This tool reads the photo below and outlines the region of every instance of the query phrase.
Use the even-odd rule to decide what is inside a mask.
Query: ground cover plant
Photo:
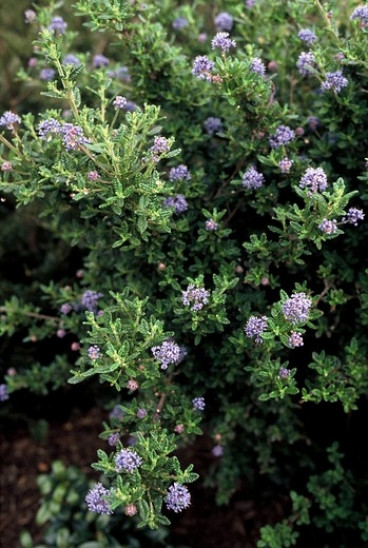
[[[43,501],[37,519],[47,525],[46,546],[120,546],[128,543],[119,536],[132,526],[159,532],[158,543],[165,537],[171,518],[191,506],[191,484],[199,478],[194,467],[182,465],[175,452],[208,432],[216,462],[201,479],[216,490],[216,504],[225,506],[246,482],[264,504],[280,496],[287,498],[283,520],[262,526],[257,547],[306,546],[317,538],[337,546],[363,545],[368,539],[365,457],[362,440],[368,382],[367,352],[368,288],[366,251],[368,75],[368,5],[357,1],[237,0],[205,2],[94,0],[69,3],[39,2],[23,14],[30,50],[26,60],[16,63],[11,83],[3,94],[0,129],[2,255],[1,318],[3,380],[0,393],[4,415],[19,390],[42,396],[56,390],[67,396],[82,385],[110,414],[101,428],[101,448],[92,467],[102,475],[93,486],[77,471],[56,463],[50,475],[39,478]],[[34,546],[29,535],[23,533],[22,546]]]

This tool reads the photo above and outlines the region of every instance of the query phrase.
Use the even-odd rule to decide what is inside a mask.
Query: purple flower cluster
[[[45,81],[50,81],[54,80],[56,73],[54,69],[50,68],[45,68],[41,70],[39,76],[40,80]]]
[[[105,56],[101,54],[97,54],[93,56],[92,64],[93,68],[102,68],[108,65],[109,63],[109,59]]]
[[[169,151],[170,150],[170,146],[169,141],[168,139],[162,136],[155,136],[153,145],[151,148],[152,154],[155,159],[158,159],[158,155],[162,154]]]
[[[79,60],[76,56],[72,54],[67,54],[63,59],[62,63],[63,65],[67,65],[69,64],[75,66],[77,66],[81,64]]]
[[[207,133],[211,135],[212,135],[216,132],[221,132],[223,128],[222,121],[220,118],[212,117],[208,117],[204,123],[204,127]]]
[[[248,320],[246,325],[244,329],[247,337],[252,338],[254,337],[256,343],[261,343],[263,339],[259,336],[267,329],[267,316],[257,317],[252,315]]]
[[[63,303],[65,304],[61,305],[60,310],[61,313],[66,315],[70,313],[73,309],[72,305],[68,303]]]
[[[205,401],[204,397],[195,397],[197,398],[193,398],[192,403],[194,411],[195,410],[204,411],[205,407]]]
[[[236,42],[233,40],[229,38],[229,33],[227,32],[218,32],[211,41],[212,49],[220,48],[223,52],[229,52],[230,48],[232,47],[236,47]]]
[[[191,178],[191,176],[187,166],[183,164],[182,164],[175,167],[171,168],[169,175],[170,182],[171,181],[180,181],[184,179],[188,180],[188,182]]]
[[[355,226],[357,226],[359,221],[365,220],[364,219],[365,215],[363,211],[359,209],[355,208],[350,208],[347,213],[347,214],[346,218],[342,218],[343,222],[346,222]]]
[[[174,208],[174,212],[175,214],[179,214],[185,212],[188,208],[188,204],[185,198],[182,194],[179,194],[173,197],[169,197],[165,199],[163,205],[166,207],[170,207]]]
[[[89,172],[87,177],[88,179],[89,180],[94,182],[98,180],[100,178],[100,174],[96,171],[94,170]]]
[[[140,408],[138,409],[136,414],[137,418],[142,419],[146,417],[147,415],[147,410],[143,408]]]
[[[312,30],[308,29],[301,29],[298,34],[298,38],[304,42],[309,46],[313,44],[317,39],[316,35],[315,34]]]
[[[132,517],[137,514],[137,507],[133,504],[129,504],[125,507],[124,512],[124,514],[129,517]]]
[[[127,99],[125,97],[118,95],[117,95],[113,102],[113,106],[118,109],[125,109],[127,103]]]
[[[166,370],[170,364],[177,364],[180,360],[182,356],[182,351],[178,344],[171,340],[168,340],[163,342],[160,346],[151,347],[151,351],[154,356],[161,364],[161,369]]]
[[[60,122],[53,118],[49,118],[41,122],[38,127],[38,135],[44,140],[48,138],[50,134],[59,134],[60,132],[61,126]]]
[[[242,178],[242,185],[247,189],[257,189],[263,186],[264,178],[263,174],[259,173],[252,165],[244,174]]]
[[[212,449],[211,452],[213,456],[217,457],[221,457],[223,455],[224,451],[223,446],[219,445],[215,445]]]
[[[332,90],[337,93],[342,89],[348,85],[348,80],[342,75],[342,71],[340,70],[334,72],[326,72],[326,79],[321,85],[321,89],[324,91],[328,90]]]
[[[88,290],[83,293],[83,294],[81,298],[81,305],[87,310],[96,313],[98,308],[98,302],[99,298],[103,296],[103,294],[92,290]]]
[[[188,26],[189,24],[188,20],[184,17],[182,16],[175,19],[172,24],[172,28],[175,30],[180,30]]]
[[[302,323],[307,321],[309,316],[309,311],[311,307],[312,303],[311,299],[303,292],[294,294],[282,304],[282,311],[285,319],[289,321],[293,324]]]
[[[9,172],[12,171],[13,167],[11,162],[9,161],[4,161],[1,165],[1,171],[5,172]]]
[[[275,149],[288,144],[295,138],[295,133],[289,126],[281,125],[276,128],[275,134],[271,135],[269,139],[269,143],[271,148]]]
[[[302,52],[299,56],[298,58],[297,65],[299,72],[302,76],[306,76],[313,75],[315,72],[316,60],[314,54],[311,52]]]
[[[361,21],[364,25],[368,25],[368,6],[358,6],[357,9],[356,7],[350,17],[351,20],[357,20]]]
[[[36,12],[34,10],[30,9],[26,9],[24,12],[25,22],[28,23],[32,23],[36,20],[37,16]]]
[[[245,5],[247,9],[251,9],[255,5],[257,0],[245,0]]]
[[[49,26],[48,25],[48,30],[55,32],[57,34],[64,34],[67,28],[67,24],[63,19],[61,16],[57,16],[53,17]]]
[[[75,150],[81,145],[88,143],[89,141],[84,135],[83,131],[81,127],[70,123],[66,123],[61,126],[60,130],[60,134],[62,138],[63,143],[67,151],[68,150]]]
[[[101,514],[105,514],[110,515],[113,513],[110,507],[110,503],[102,498],[110,494],[109,490],[104,487],[101,483],[97,483],[88,493],[85,499],[87,504],[88,510],[94,512]]]
[[[261,76],[265,76],[266,70],[266,68],[263,62],[260,58],[253,58],[250,64],[250,71],[255,73]]]
[[[110,419],[114,419],[119,420],[123,417],[124,413],[123,411],[119,405],[115,405],[113,409],[110,411],[109,416]]]
[[[279,371],[278,374],[280,378],[285,378],[289,377],[290,373],[290,370],[282,367]]]
[[[294,161],[286,157],[285,157],[278,163],[281,173],[289,173]]]
[[[217,31],[229,31],[232,29],[233,25],[233,17],[227,12],[221,12],[216,16],[214,20],[215,26]]]
[[[216,231],[218,228],[218,223],[212,219],[210,219],[206,221],[205,225],[205,229],[208,231]]]
[[[301,334],[297,332],[293,331],[294,332],[291,332],[288,343],[291,348],[294,348],[303,346],[304,344],[303,338]]]
[[[309,167],[304,174],[300,180],[300,185],[299,183],[300,188],[308,188],[310,194],[316,193],[316,192],[325,190],[328,184],[327,182],[327,178],[326,174],[323,169],[319,167],[315,168]]]
[[[331,220],[324,218],[318,227],[320,230],[326,234],[333,234],[337,232],[337,223],[335,219]]]
[[[100,349],[97,345],[93,345],[88,348],[88,357],[93,361],[95,361],[102,356],[101,355]]]
[[[130,449],[123,449],[115,456],[115,463],[116,467],[115,468],[118,473],[124,470],[130,473],[134,473],[132,472],[141,465],[143,461],[136,452]]]
[[[318,118],[314,116],[310,116],[307,121],[309,128],[313,131],[315,131],[317,128],[319,124],[319,120]]]
[[[0,402],[1,402],[5,401],[9,399],[9,396],[7,386],[4,382],[3,384],[0,384]]]
[[[167,508],[177,513],[189,507],[191,500],[191,496],[189,490],[184,486],[176,482],[174,482],[169,488],[165,501]]]
[[[205,79],[208,81],[212,81],[212,71],[215,65],[213,61],[210,60],[207,56],[203,55],[204,56],[198,56],[194,59],[192,71],[193,75],[202,80]]]
[[[208,303],[208,299],[211,293],[204,288],[196,288],[194,284],[190,284],[185,291],[182,292],[182,301],[185,306],[190,306],[191,311],[198,311],[202,309],[204,305]]]
[[[6,111],[0,118],[0,127],[5,127],[8,129],[13,130],[14,128],[14,124],[18,123],[22,122],[21,121],[20,117],[16,114],[10,111]]]
[[[116,446],[120,439],[120,436],[118,432],[116,432],[111,434],[110,434],[108,438],[108,444],[111,446]]]

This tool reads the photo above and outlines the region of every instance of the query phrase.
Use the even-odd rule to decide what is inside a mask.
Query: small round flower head
[[[343,221],[353,225],[356,226],[358,225],[358,222],[364,220],[365,215],[363,211],[359,209],[355,208],[350,208],[347,213],[347,214],[346,218],[343,218]]]
[[[182,424],[177,424],[174,428],[174,432],[179,434],[183,433],[184,429],[184,425]]]
[[[205,224],[205,228],[206,230],[211,232],[212,231],[216,231],[218,228],[218,223],[213,220],[214,219],[208,219]]]
[[[113,102],[114,107],[118,109],[124,109],[127,103],[127,101],[125,97],[118,95]]]
[[[294,162],[290,159],[286,157],[285,157],[278,163],[281,173],[289,173],[292,166]]]
[[[56,73],[54,69],[50,68],[45,68],[41,70],[39,75],[39,79],[43,81],[50,81],[54,80]]]
[[[33,57],[30,57],[28,60],[27,65],[28,63],[28,67],[32,68],[36,66],[37,64],[37,58]]]
[[[109,490],[104,487],[101,483],[97,483],[92,489],[90,489],[85,499],[87,504],[88,510],[94,512],[101,514],[105,514],[110,515],[113,513],[110,507],[110,503],[102,498],[110,494]]]
[[[244,329],[245,333],[248,338],[255,338],[255,343],[261,343],[262,339],[260,335],[266,330],[267,326],[267,317],[265,316],[260,317],[252,316],[248,320],[246,325]]]
[[[319,124],[319,120],[318,118],[314,116],[310,116],[307,121],[308,127],[313,131],[315,131],[317,128]]]
[[[177,513],[189,507],[191,500],[191,496],[187,487],[183,486],[176,482],[174,482],[169,488],[165,501],[167,508]]]
[[[114,419],[119,420],[123,418],[124,413],[120,406],[119,405],[115,405],[113,409],[110,411],[109,416],[110,419]]]
[[[255,5],[257,0],[245,0],[245,6],[247,9],[251,9]]]
[[[313,75],[315,72],[316,60],[314,54],[311,52],[302,52],[299,56],[298,58],[297,65],[299,72],[302,76],[306,76]]]
[[[304,344],[303,338],[301,334],[297,332],[293,331],[294,332],[291,332],[288,343],[291,348],[294,348],[303,346]]]
[[[67,303],[63,303],[65,304],[61,305],[60,310],[61,313],[66,315],[70,313],[71,312],[73,308],[71,304]]]
[[[356,20],[360,21],[364,25],[368,25],[368,6],[357,6],[359,7],[355,8],[350,17],[351,20]]]
[[[36,12],[35,11],[31,9],[28,9],[24,11],[25,22],[29,24],[34,22],[36,20],[37,16]]]
[[[207,33],[200,33],[197,38],[197,40],[201,43],[202,43],[206,42],[208,37]]]
[[[109,63],[109,59],[105,56],[101,54],[97,54],[93,57],[92,64],[93,68],[102,68],[108,65]]]
[[[294,294],[282,304],[282,311],[285,319],[289,321],[293,324],[303,323],[307,321],[309,316],[309,313],[312,303],[311,299],[303,292]]]
[[[278,374],[280,378],[285,378],[289,377],[290,373],[290,370],[282,367],[279,371]]]
[[[6,111],[0,118],[0,127],[5,127],[8,129],[13,130],[14,128],[14,124],[20,123],[21,121],[20,117],[16,114],[10,111]]]
[[[253,58],[249,67],[250,71],[255,73],[261,76],[265,76],[266,72],[266,68],[264,63],[263,62],[260,58]]]
[[[182,16],[175,19],[172,24],[172,28],[175,30],[180,30],[188,26],[189,25],[189,21],[184,17],[183,18]]]
[[[130,504],[126,506],[124,510],[124,514],[129,517],[132,517],[137,514],[137,508],[134,504]]]
[[[334,72],[326,72],[326,80],[322,83],[321,88],[324,91],[328,90],[332,90],[337,93],[342,89],[348,85],[348,80],[342,75],[342,71],[340,70]]]
[[[124,110],[131,112],[137,109],[138,108],[136,104],[132,101],[127,101],[123,109]]]
[[[64,34],[67,28],[67,24],[63,19],[61,16],[56,16],[54,17],[53,17],[50,24],[47,28],[51,31],[53,31],[57,34]]]
[[[1,171],[6,172],[11,172],[13,167],[11,162],[9,161],[4,161],[1,165]]]
[[[91,361],[95,361],[101,357],[101,353],[100,349],[97,345],[93,345],[88,348],[88,357],[89,357]]]
[[[204,123],[204,127],[207,133],[211,135],[215,133],[220,132],[223,130],[222,120],[219,118],[214,117],[210,117],[206,119]]]
[[[308,29],[301,29],[298,34],[298,38],[304,42],[309,46],[313,44],[317,39],[316,35],[315,34],[312,30]]]
[[[103,296],[103,294],[92,290],[88,290],[83,293],[83,294],[81,298],[81,305],[87,310],[95,313],[97,312],[98,302],[99,298]]]
[[[110,434],[108,438],[108,444],[111,446],[116,446],[120,439],[120,436],[118,432],[116,432],[111,434]]]
[[[263,186],[264,178],[263,174],[259,173],[252,165],[244,174],[242,178],[242,184],[244,188],[249,189],[257,189]]]
[[[139,408],[136,414],[137,418],[142,419],[146,417],[147,415],[147,410],[143,408]]]
[[[211,41],[212,49],[220,48],[223,52],[229,52],[230,48],[232,47],[236,47],[236,42],[233,40],[229,38],[229,33],[227,32],[218,32]]]
[[[323,169],[319,167],[315,168],[309,167],[304,174],[300,180],[300,185],[299,183],[300,188],[307,188],[310,195],[319,191],[323,191],[328,187],[327,178],[326,174]]]
[[[52,139],[52,134],[59,134],[60,132],[61,126],[60,122],[53,118],[49,118],[41,122],[38,127],[38,134],[41,139],[45,140],[50,136]]]
[[[320,230],[326,234],[333,234],[337,232],[337,224],[335,219],[331,220],[324,218],[318,227]]]
[[[199,79],[203,80],[204,79],[211,81],[212,79],[212,71],[215,65],[213,61],[210,60],[207,56],[203,55],[204,56],[197,56],[194,60],[193,64],[192,73],[194,75]]]
[[[182,301],[185,306],[190,306],[191,311],[198,311],[202,309],[204,305],[208,303],[208,299],[211,293],[204,288],[197,288],[194,284],[190,284],[185,291],[182,292]]]
[[[171,181],[180,181],[185,179],[189,181],[191,177],[190,173],[186,165],[181,164],[181,165],[171,168],[169,175],[170,182]]]
[[[154,139],[154,143],[151,149],[153,156],[157,156],[164,153],[169,151],[170,150],[170,146],[169,141],[168,139],[162,136],[156,136]]]
[[[9,399],[9,396],[7,386],[4,382],[3,384],[0,384],[0,402],[1,402],[5,401]]]
[[[229,31],[232,29],[233,25],[233,17],[227,12],[221,12],[216,16],[214,20],[215,26],[217,31]]]
[[[213,456],[217,457],[221,457],[223,455],[224,451],[223,446],[219,445],[215,445],[212,449],[211,452]]]
[[[123,449],[115,456],[115,468],[118,473],[124,470],[130,473],[133,473],[135,469],[139,467],[143,462],[141,458],[136,452],[130,449]]]
[[[63,143],[67,151],[68,150],[75,150],[81,145],[88,143],[88,139],[84,136],[83,131],[81,127],[70,123],[66,123],[60,127],[60,132],[62,139]]]
[[[88,180],[96,182],[100,177],[99,173],[97,171],[93,170],[88,173]]]
[[[78,66],[81,64],[79,60],[76,56],[72,54],[68,54],[63,58],[62,63],[64,65],[68,65]]]
[[[203,411],[204,411],[205,407],[205,401],[204,397],[197,397],[193,399],[192,400],[192,405],[194,410]]]
[[[153,355],[160,363],[163,370],[167,369],[170,364],[177,364],[181,356],[181,350],[179,346],[173,340],[164,341],[160,346],[151,347],[151,351]]]
[[[288,144],[295,138],[295,132],[288,126],[281,125],[276,128],[275,134],[271,135],[269,139],[269,143],[271,148],[275,149]]]
[[[163,205],[166,207],[170,207],[174,208],[174,212],[175,214],[179,214],[185,212],[188,208],[188,204],[185,198],[182,194],[179,194],[174,197],[169,197],[165,199]]]
[[[80,343],[75,341],[75,342],[72,343],[70,348],[71,348],[72,351],[76,351],[75,352],[80,350]]]
[[[67,332],[63,329],[58,329],[56,333],[56,336],[61,339],[65,337],[66,333]]]
[[[127,383],[127,387],[130,391],[134,392],[135,391],[139,388],[139,386],[138,382],[133,379],[129,379]]]

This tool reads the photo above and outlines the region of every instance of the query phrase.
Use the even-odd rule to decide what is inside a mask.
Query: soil
[[[96,474],[89,465],[96,460],[96,450],[101,447],[101,441],[98,437],[102,422],[106,417],[99,407],[85,412],[77,414],[64,422],[50,425],[46,437],[40,441],[35,440],[28,429],[19,428],[1,435],[1,488],[0,499],[1,505],[0,546],[6,548],[20,548],[19,537],[21,529],[26,529],[30,532],[35,543],[42,541],[42,532],[34,522],[40,497],[36,481],[37,474],[49,472],[52,461],[57,459],[68,465],[77,465],[90,477],[97,479]],[[190,509],[173,518],[170,542],[175,546],[182,548],[252,548],[256,546],[260,526],[268,522],[274,522],[282,517],[283,511],[281,502],[272,503],[269,508],[258,508],[253,500],[234,500],[227,506],[217,507],[214,502],[214,491],[203,487],[200,480],[191,486],[193,504]],[[182,450],[179,456],[184,464],[194,462],[196,471],[205,470],[213,460],[210,450],[210,441],[203,437],[194,445]]]

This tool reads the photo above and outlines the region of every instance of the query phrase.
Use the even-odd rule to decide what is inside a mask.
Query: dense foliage
[[[171,513],[184,511],[191,504],[190,485],[198,476],[192,466],[183,469],[174,451],[205,431],[212,437],[216,465],[208,471],[205,484],[217,487],[217,504],[226,504],[245,478],[264,501],[287,494],[290,502],[282,522],[262,527],[258,547],[287,547],[308,538],[338,539],[341,547],[368,541],[367,506],[364,496],[367,480],[358,425],[365,408],[368,383],[368,283],[365,247],[368,168],[367,150],[368,88],[368,6],[354,1],[252,0],[204,1],[79,0],[73,6],[44,2],[25,13],[26,40],[34,44],[28,59],[4,65],[8,73],[17,70],[2,97],[0,125],[2,255],[1,324],[4,379],[0,392],[5,410],[16,391],[27,390],[40,395],[87,382],[109,413],[95,467],[102,479],[80,498],[80,522],[93,524],[67,542],[50,533],[48,546],[76,545],[98,538],[89,510],[100,515],[105,538],[92,546],[113,546],[111,520],[137,520],[138,526],[153,529],[168,525]],[[24,547],[33,545],[25,534]]]

